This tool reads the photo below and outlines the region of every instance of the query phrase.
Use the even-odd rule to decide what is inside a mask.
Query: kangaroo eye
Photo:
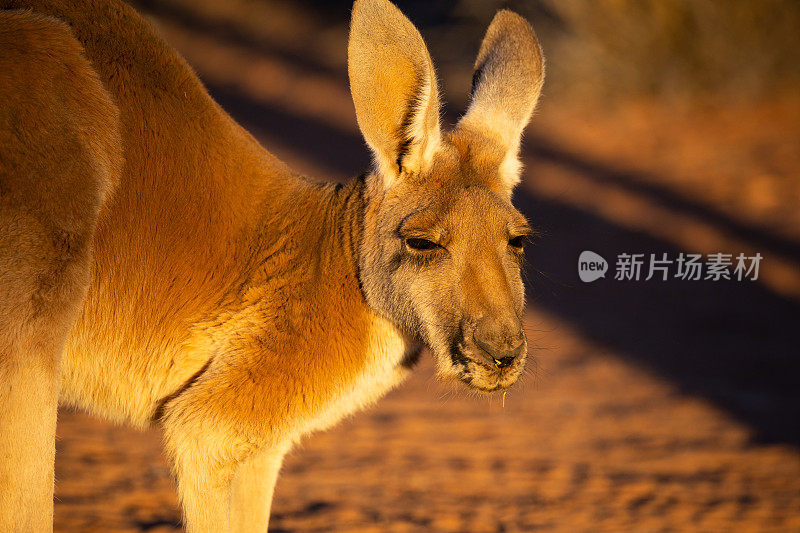
[[[522,249],[524,245],[526,240],[526,236],[524,235],[519,235],[521,236],[514,237],[509,240],[509,246],[513,247],[514,248]]]
[[[425,251],[434,249],[440,246],[436,243],[427,239],[415,238],[408,238],[404,241],[408,247],[414,250]]]

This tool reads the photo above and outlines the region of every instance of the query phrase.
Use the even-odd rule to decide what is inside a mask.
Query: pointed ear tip
[[[534,40],[538,42],[535,33],[531,24],[527,19],[515,12],[508,9],[502,9],[498,11],[490,24],[490,28],[494,28],[507,31],[522,32],[531,36]]]
[[[355,0],[352,7],[351,12],[351,23],[359,17],[366,15],[366,12],[374,8],[375,4],[376,4],[375,0]]]
[[[523,17],[517,13],[509,9],[505,8],[499,10],[495,15],[492,21],[492,24],[496,23],[505,24],[505,25],[509,24],[518,25],[522,24],[530,26],[529,22]]]
[[[371,14],[373,15],[397,11],[398,9],[393,3],[388,0],[355,0],[353,4],[352,11],[353,16]]]
[[[501,9],[496,14],[491,23],[487,32],[487,36],[491,34],[498,35],[504,35],[521,44],[526,43],[524,46],[532,48],[532,52],[539,57],[539,61],[543,63],[543,56],[540,43],[530,22],[525,18],[515,12],[508,9]]]
[[[353,11],[363,9],[370,6],[379,4],[379,2],[375,0],[354,0],[353,5]]]

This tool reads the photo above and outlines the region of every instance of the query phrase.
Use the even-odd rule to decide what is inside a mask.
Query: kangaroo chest
[[[369,331],[365,361],[358,373],[341,384],[332,396],[300,429],[300,435],[328,428],[347,416],[371,405],[408,377],[421,348],[412,342],[392,325],[383,319],[375,319]]]

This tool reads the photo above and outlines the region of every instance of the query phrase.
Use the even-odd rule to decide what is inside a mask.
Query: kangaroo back
[[[76,37],[120,111],[124,164],[113,200],[104,207],[93,242],[96,270],[84,308],[66,347],[64,400],[93,410],[143,422],[152,417],[154,401],[172,392],[201,368],[208,356],[190,360],[176,354],[178,345],[189,342],[191,325],[216,312],[230,290],[235,290],[249,262],[254,229],[264,215],[263,203],[287,201],[300,185],[285,166],[265,150],[217,106],[187,63],[131,7],[117,0],[0,0],[1,7],[29,9],[64,22]],[[104,386],[101,379],[148,384],[148,393]],[[170,378],[152,379],[152,368],[177,369]],[[84,364],[89,354],[95,354],[90,365]]]

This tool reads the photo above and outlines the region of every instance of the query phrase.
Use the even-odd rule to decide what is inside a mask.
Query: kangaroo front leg
[[[178,487],[187,533],[230,532],[230,502],[231,486],[237,466],[259,448],[239,431],[241,417],[232,408],[238,395],[242,393],[241,388],[230,387],[224,373],[220,372],[211,364],[205,374],[199,376],[194,384],[164,406],[161,420],[165,433],[165,444],[178,479]]]
[[[223,460],[224,454],[210,442],[199,436],[185,433],[168,427],[166,432],[167,436],[167,447],[172,457],[178,484],[178,490],[183,510],[185,530],[189,533],[226,533],[230,531],[229,514],[230,486],[234,471],[234,464],[227,460]]]
[[[178,488],[183,507],[185,522],[185,528],[188,533],[230,532],[229,517],[230,476],[224,467],[213,465],[201,457],[194,457],[181,465],[178,469]]]
[[[286,445],[281,447],[262,451],[238,465],[231,487],[231,529],[233,533],[267,532],[271,505],[274,489],[283,459],[290,446]]]

